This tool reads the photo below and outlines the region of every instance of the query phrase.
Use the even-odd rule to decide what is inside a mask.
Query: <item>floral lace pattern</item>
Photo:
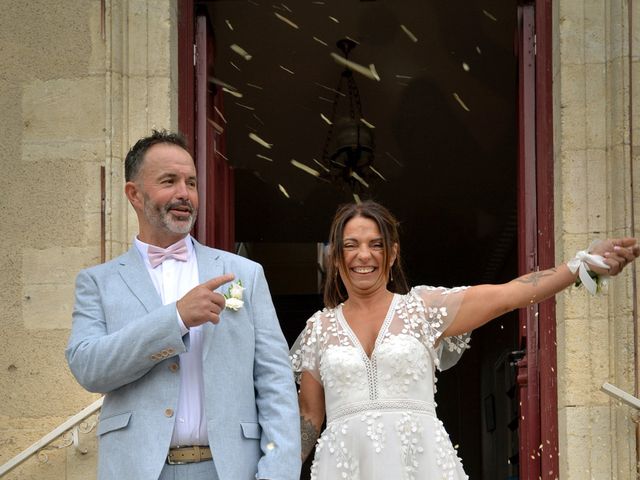
[[[386,395],[390,395],[403,393],[406,394],[413,383],[424,379],[430,372],[430,366],[427,359],[424,354],[424,347],[413,337],[404,334],[399,335],[390,335],[380,347],[377,353],[378,360],[388,356],[389,366],[390,367],[379,373],[379,381],[378,389]]]
[[[418,286],[405,295],[395,295],[369,358],[342,313],[342,306],[317,312],[308,322],[291,353],[292,365],[297,374],[307,371],[323,386],[328,423],[317,444],[311,475],[314,480],[348,479],[353,480],[379,480],[391,478],[414,480],[437,478],[456,480],[468,479],[442,423],[436,416],[433,398],[436,380],[435,370],[443,364],[453,365],[468,346],[470,336],[443,337],[443,333],[452,323],[463,300],[465,288],[449,289]]]
[[[404,466],[402,478],[408,480],[415,480],[419,464],[418,457],[424,453],[424,448],[422,445],[422,439],[423,427],[421,423],[417,421],[412,414],[406,412],[402,414],[401,419],[396,422],[396,429],[400,441],[401,447],[402,462]]]
[[[352,346],[342,346],[330,345],[325,352],[320,362],[320,372],[326,389],[330,389],[335,392],[338,396],[343,396],[347,394],[349,389],[367,389],[367,376],[359,354],[356,348]]]

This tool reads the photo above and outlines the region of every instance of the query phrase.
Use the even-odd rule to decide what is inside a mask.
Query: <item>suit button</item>
[[[160,352],[163,358],[166,358],[169,354],[168,350],[165,349]]]
[[[159,358],[157,354],[154,354],[150,356],[150,359],[153,361],[157,361]]]
[[[176,363],[171,363],[168,368],[173,372],[177,372],[179,369],[179,365]]]
[[[175,349],[174,348],[171,348],[167,349],[167,351],[169,355],[173,355],[175,353]]]
[[[174,414],[174,413],[173,409],[167,408],[164,413],[165,413],[165,416],[171,418]]]

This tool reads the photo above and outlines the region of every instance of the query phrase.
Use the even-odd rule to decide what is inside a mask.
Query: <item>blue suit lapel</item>
[[[150,312],[162,306],[161,299],[154,286],[144,263],[140,255],[135,246],[132,246],[128,252],[121,257],[120,262],[119,273],[124,281],[133,293],[140,301],[148,312]]]
[[[219,252],[205,247],[193,239],[194,248],[197,259],[200,284],[224,274],[224,264],[220,257]],[[217,345],[215,330],[220,326],[208,322],[202,325],[203,331],[203,361],[206,361],[210,352],[220,350],[221,345]],[[226,292],[227,284],[217,290],[221,293]]]
[[[205,282],[224,273],[224,265],[220,258],[220,254],[216,251],[205,247],[194,239],[193,238],[193,243],[198,265],[199,279],[201,283]]]

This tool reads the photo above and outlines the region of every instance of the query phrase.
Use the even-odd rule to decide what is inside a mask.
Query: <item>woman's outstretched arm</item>
[[[573,273],[565,263],[554,268],[547,270],[528,273],[507,283],[498,285],[480,285],[472,287],[467,290],[456,319],[445,332],[445,336],[458,335],[472,330],[510,311],[540,302],[555,295],[574,283],[579,273]],[[588,268],[598,274],[614,276],[621,272],[624,267],[637,258],[640,254],[640,249],[635,238],[623,238],[603,241],[594,246],[590,253],[602,256],[609,268],[607,269],[590,264]]]

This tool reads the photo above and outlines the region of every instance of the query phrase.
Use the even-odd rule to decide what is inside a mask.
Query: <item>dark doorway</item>
[[[402,2],[341,0],[274,3],[227,0],[202,2],[213,26],[216,52],[211,90],[223,97],[224,109],[212,119],[225,131],[227,160],[235,172],[235,241],[244,254],[264,264],[284,332],[292,343],[308,318],[320,305],[318,246],[326,242],[327,228],[337,205],[354,199],[345,185],[325,183],[291,164],[292,159],[311,167],[320,158],[329,127],[320,114],[329,115],[337,81],[343,68],[329,57],[337,40],[346,36],[359,43],[349,58],[363,65],[374,64],[381,81],[356,76],[364,118],[375,127],[375,169],[381,174],[357,193],[363,198],[374,198],[389,207],[401,222],[403,256],[410,283],[451,286],[504,281],[517,276],[517,60],[513,49],[517,23],[516,2],[465,0],[434,1],[410,0]],[[508,352],[518,349],[517,315],[500,319],[474,333],[471,348],[456,367],[439,375],[437,409],[472,479],[518,478],[517,422],[512,421],[517,402]],[[248,137],[251,132],[271,145],[269,149]],[[238,46],[252,57],[247,60],[230,46]]]

